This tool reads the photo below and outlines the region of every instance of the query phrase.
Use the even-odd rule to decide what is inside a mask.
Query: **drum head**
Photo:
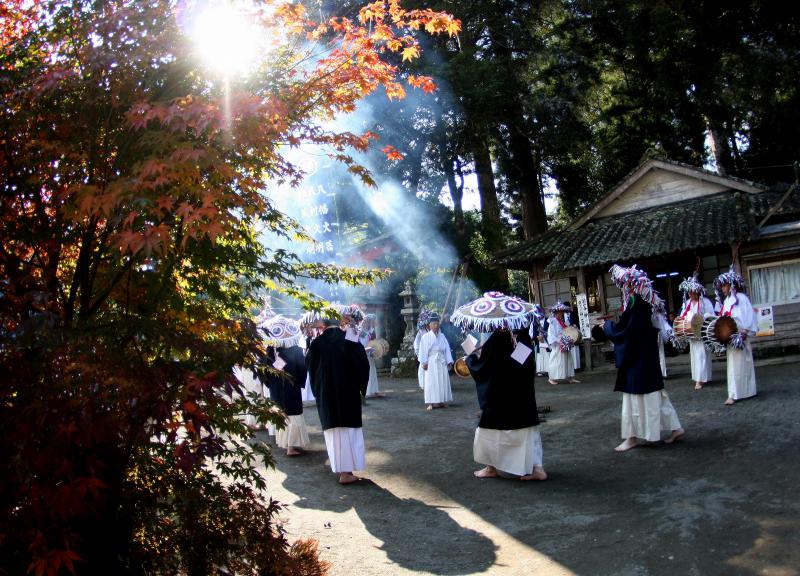
[[[714,326],[714,333],[716,338],[721,344],[725,345],[729,343],[733,334],[739,331],[734,319],[728,316],[723,316],[718,318]]]
[[[373,351],[373,357],[377,359],[387,354],[389,350],[389,346],[388,342],[384,339],[377,339],[370,342],[369,345]]]
[[[573,326],[569,326],[564,329],[564,334],[568,336],[573,342],[577,344],[581,341],[581,334],[577,327]]]

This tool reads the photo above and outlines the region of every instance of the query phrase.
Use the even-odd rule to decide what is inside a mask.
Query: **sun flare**
[[[253,71],[266,49],[264,38],[265,31],[253,23],[252,14],[248,14],[244,6],[231,2],[210,3],[196,18],[192,30],[192,37],[201,58],[209,68],[228,77],[245,75]]]

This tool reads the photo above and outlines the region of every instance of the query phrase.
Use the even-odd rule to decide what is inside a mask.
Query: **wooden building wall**
[[[598,218],[684,201],[695,198],[714,194],[727,190],[727,186],[686,177],[681,177],[672,172],[661,170],[653,170],[634,183],[620,196],[612,201],[593,217]]]
[[[773,305],[773,316],[775,331],[775,335],[756,337],[752,342],[754,353],[757,357],[761,352],[765,355],[779,353],[785,351],[796,351],[800,346],[800,302],[780,305]]]

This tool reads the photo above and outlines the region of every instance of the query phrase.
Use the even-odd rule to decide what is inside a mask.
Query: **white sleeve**
[[[701,312],[704,317],[707,315],[714,315],[714,307],[710,299],[704,297],[702,300],[702,305]]]
[[[418,330],[414,340],[413,346],[415,354],[419,357],[419,350],[423,334],[423,332],[419,330]]]
[[[451,351],[449,343],[444,335],[441,332],[439,336],[441,340],[440,345],[442,345],[444,350],[446,359],[448,364],[452,364],[454,362],[453,360]]]
[[[428,336],[433,333],[429,332],[422,336],[420,343],[419,350],[418,354],[420,363],[427,364],[431,346],[435,340]]]
[[[745,294],[740,293],[736,295],[738,299],[736,319],[739,327],[754,333],[758,331],[758,320],[750,300]]]
[[[562,330],[559,324],[557,319],[553,318],[549,325],[547,335],[547,341],[548,345],[552,345],[557,344],[560,340]]]

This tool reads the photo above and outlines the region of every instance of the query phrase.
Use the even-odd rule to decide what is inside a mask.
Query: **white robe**
[[[635,394],[623,393],[621,428],[621,435],[624,440],[633,437],[643,440],[653,442],[661,440],[661,431],[669,432],[681,428],[679,419],[666,391],[662,389],[646,394]]]
[[[690,348],[691,376],[694,382],[706,383],[712,381],[712,358],[710,350],[704,344],[701,338],[691,338],[689,342]],[[682,313],[689,323],[695,315],[699,314],[703,317],[714,314],[713,306],[708,298],[703,297],[696,302],[689,300],[686,304]]]
[[[316,400],[311,389],[310,380],[310,374],[307,374],[305,385],[302,389],[301,394],[301,399],[304,404],[309,403],[315,403]],[[305,348],[305,339],[301,339],[301,346],[306,354],[307,350]]]
[[[746,330],[748,331],[744,349],[736,349],[728,346],[726,350],[727,358],[727,379],[728,397],[737,400],[751,397],[757,394],[756,380],[750,339],[754,337],[758,329],[757,316],[748,297],[742,293],[737,293],[736,298],[731,294],[724,300],[720,315],[730,315],[735,321],[740,332]]]
[[[577,370],[581,368],[581,361],[580,346],[576,345],[571,348],[570,353],[572,357],[573,365],[573,370]],[[565,313],[565,323],[568,325],[573,325],[571,315],[570,313]]]
[[[448,403],[452,401],[452,393],[448,365],[453,363],[452,355],[446,338],[441,332],[437,333],[429,331],[421,339],[419,350],[419,359],[422,365],[427,365],[427,370],[424,370],[424,395],[426,404]]]
[[[546,342],[539,342],[539,351],[536,355],[536,373],[547,373],[549,369],[549,354],[546,349],[548,345]]]
[[[236,365],[233,370],[236,377],[242,383],[245,394],[254,393],[269,398],[269,389],[261,383],[252,371]],[[255,416],[250,414],[242,414],[240,417],[248,427],[257,427],[258,423]]]
[[[413,344],[414,352],[419,361],[419,349],[422,338],[427,332],[427,331],[423,329],[419,329],[417,333]],[[424,371],[422,367],[422,363],[420,361],[418,368],[418,382],[420,389],[424,389]]]
[[[365,396],[366,397],[374,396],[380,392],[375,361],[371,348],[367,353],[369,365],[369,378],[368,385]],[[358,337],[360,342],[366,349],[369,346],[370,339],[368,334],[363,334]]]
[[[551,349],[548,365],[548,374],[550,379],[558,380],[574,377],[574,367],[571,352],[562,352],[560,346],[560,340],[564,330],[560,324],[557,318],[553,317],[550,321],[547,334],[547,341],[548,345]]]

